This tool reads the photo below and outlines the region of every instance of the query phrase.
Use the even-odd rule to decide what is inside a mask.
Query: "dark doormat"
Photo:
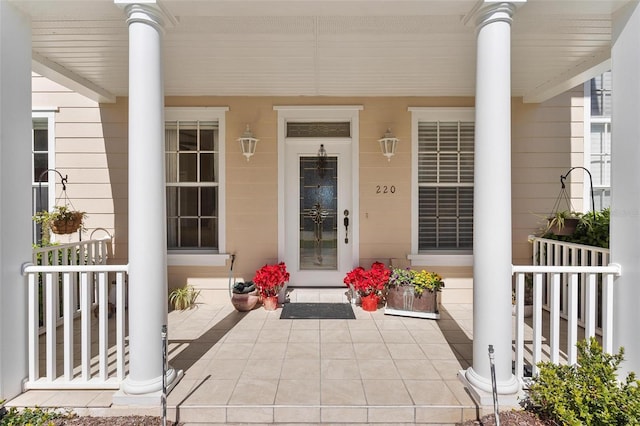
[[[280,319],[355,319],[355,315],[350,304],[346,303],[287,303],[283,305]]]

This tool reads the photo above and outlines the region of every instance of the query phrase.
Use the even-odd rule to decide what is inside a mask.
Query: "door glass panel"
[[[301,270],[337,270],[337,243],[338,239],[337,202],[337,157],[325,157],[321,160],[316,156],[300,157],[300,209],[299,213],[300,235],[300,257],[299,262]]]

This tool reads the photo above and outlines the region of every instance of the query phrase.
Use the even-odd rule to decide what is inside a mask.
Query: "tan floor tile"
[[[306,343],[289,343],[286,350],[285,357],[287,359],[320,359],[320,343],[314,343],[308,342]]]
[[[321,359],[355,359],[356,355],[354,349],[353,344],[349,343],[321,343],[320,349]]]
[[[207,368],[206,374],[210,375],[214,379],[238,379],[245,369],[248,363],[247,359],[215,359],[210,362]],[[191,376],[188,371],[186,376]],[[199,377],[204,377],[204,374]]]
[[[383,341],[382,335],[380,333],[376,328],[370,330],[366,329],[351,329],[350,334],[351,334],[351,338],[354,343],[382,343]]]
[[[363,379],[363,384],[368,405],[412,405],[412,400],[402,380],[371,380]]]
[[[247,330],[245,329],[254,330],[261,330],[264,324],[264,318],[260,319],[257,318],[253,319],[245,318],[237,324],[234,328],[234,329],[239,330]]]
[[[392,424],[405,423],[410,424],[414,423],[415,415],[414,407],[368,407],[368,418],[370,423],[387,423]]]
[[[339,424],[354,423],[367,423],[367,407],[321,407],[321,421],[325,423]]]
[[[462,421],[462,415],[463,411],[462,408],[431,407],[416,407],[416,422],[421,423],[426,423],[439,422],[449,424],[458,423]]]
[[[452,347],[447,344],[429,344],[421,343],[420,346],[423,352],[424,352],[428,359],[435,360],[443,360],[450,359],[448,360],[456,359],[456,355]]]
[[[425,359],[426,357],[424,353],[421,349],[419,345],[415,343],[387,343],[387,347],[393,359],[401,360],[402,359]]]
[[[236,385],[229,399],[229,405],[269,405],[274,403],[278,385],[278,379],[241,379]]]
[[[290,423],[294,424],[315,423],[320,423],[320,407],[274,407],[274,422],[279,423]]]
[[[420,344],[448,344],[446,339],[440,330],[432,330],[414,329],[409,330],[409,331],[413,337],[416,342]]]
[[[329,329],[320,329],[320,341],[323,343],[351,343],[351,335],[347,327],[343,328]]]
[[[192,424],[203,424],[226,423],[226,408],[222,407],[210,407],[203,411],[200,407],[195,407],[181,406],[178,410],[179,421],[185,425]]]
[[[321,382],[321,405],[366,405],[366,400],[363,386],[361,380],[348,379],[328,380],[323,379]]]
[[[288,342],[290,335],[290,331],[287,327],[287,329],[262,329],[256,341],[257,344],[267,343],[274,342]]]
[[[266,424],[273,423],[274,415],[274,407],[245,407],[240,406],[236,407],[227,407],[227,423],[247,423],[258,424],[262,423]]]
[[[226,336],[225,343],[232,342],[243,342],[252,343],[256,342],[262,330],[248,329],[243,330],[231,330]]]
[[[374,317],[378,327],[381,331],[384,330],[408,330],[404,322],[402,317],[388,316],[383,315],[380,317]]]
[[[60,392],[57,391],[38,390],[30,390],[28,391],[17,396],[17,397],[6,402],[6,407],[22,407],[33,406],[37,405],[43,407],[50,406],[45,402]]]
[[[463,384],[460,380],[446,380],[445,383],[455,396],[459,403],[465,406],[471,406],[475,405],[474,401]]]
[[[225,404],[227,403],[236,383],[236,380],[215,380],[209,378],[196,385],[192,390],[192,392],[184,403],[184,405],[197,405],[210,404],[214,405]]]
[[[267,360],[249,360],[240,375],[240,380],[263,379],[279,379],[283,366],[283,359],[269,359]]]
[[[283,359],[287,348],[287,343],[272,342],[267,343],[257,343],[254,347],[249,357],[250,360],[260,360],[279,359]]]
[[[280,380],[278,386],[275,403],[281,405],[320,405],[320,380],[312,380],[304,378],[294,380]]]
[[[401,377],[406,380],[435,380],[442,378],[430,360],[395,360],[396,367]]]
[[[451,345],[457,354],[459,354],[463,359],[468,360],[472,360],[473,358],[473,347],[472,343],[455,343]]]
[[[401,379],[400,375],[393,360],[386,360],[372,359],[370,360],[360,361],[358,365],[362,379]]]
[[[320,372],[321,370],[319,358],[298,359],[285,359],[280,375],[280,379],[295,379],[303,377],[309,378],[311,380],[320,378]]]
[[[244,343],[224,342],[219,348],[217,352],[213,355],[213,359],[248,359],[252,351],[253,351],[254,343]]]
[[[294,320],[286,319],[279,319],[280,313],[278,313],[276,317],[268,317],[263,326],[262,331],[263,333],[269,330],[286,330],[290,331],[293,324]]]
[[[359,319],[355,321],[350,321],[348,324],[349,329],[353,332],[351,333],[354,334],[353,331],[358,330],[379,331],[377,324],[374,320],[370,319]]]
[[[57,392],[48,399],[47,400],[47,405],[55,407],[84,407],[89,406],[89,403],[96,398],[101,391],[67,391],[65,392]]]
[[[385,344],[381,343],[354,343],[353,345],[356,356],[356,358],[360,360],[375,359],[391,359],[391,355]]]
[[[354,320],[336,319],[325,319],[320,321],[320,330],[349,330],[349,323]]]
[[[320,334],[318,329],[297,329],[295,328],[291,330],[289,337],[289,343],[309,342],[316,343],[320,343]]]
[[[386,343],[416,343],[413,337],[408,330],[402,329],[384,329],[380,331],[383,338]]]
[[[321,379],[360,379],[361,377],[358,365],[354,360],[324,359],[321,360]]]
[[[438,360],[433,362],[433,366],[437,369],[438,373],[443,380],[456,380],[458,371],[468,368],[469,366],[465,361],[449,360]]]
[[[453,393],[442,380],[404,380],[405,384],[413,400],[416,405],[458,405],[459,402]]]
[[[320,320],[318,319],[307,319],[305,320],[301,320],[293,321],[292,326],[292,330],[319,330],[320,328]]]

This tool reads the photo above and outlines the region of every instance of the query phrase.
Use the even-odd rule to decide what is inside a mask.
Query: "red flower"
[[[272,265],[265,265],[257,271],[253,280],[260,293],[263,297],[276,296],[288,280],[290,276],[286,269],[286,265],[283,261],[278,264]]]
[[[372,294],[377,294],[379,295],[388,281],[391,271],[380,262],[374,262],[372,265],[370,270],[366,270],[360,266],[349,272],[344,279],[344,283],[347,285],[352,285],[357,292],[362,296],[366,296]]]

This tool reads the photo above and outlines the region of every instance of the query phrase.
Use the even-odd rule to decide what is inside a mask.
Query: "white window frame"
[[[584,159],[584,166],[592,172],[591,167],[592,153],[591,148],[592,124],[608,124],[609,131],[611,132],[611,128],[612,120],[611,116],[591,116],[591,79],[590,79],[584,83],[584,135],[585,135],[583,143]],[[592,208],[590,186],[588,180],[588,175],[585,173],[583,189],[583,211],[590,211]],[[606,187],[601,185],[599,188],[608,188],[611,193],[611,185]],[[611,152],[609,152],[609,158],[611,161]],[[610,181],[611,176],[609,176],[609,183]],[[613,140],[610,141],[613,145]]]
[[[32,136],[33,134],[33,121],[46,119],[47,123],[48,137],[48,144],[47,148],[48,156],[48,169],[55,169],[55,114],[59,111],[58,108],[50,107],[52,108],[38,108],[32,110]],[[57,176],[54,172],[49,172],[49,182],[43,182],[42,186],[48,188],[47,204],[51,209],[55,204],[55,200]],[[32,187],[32,192],[38,188],[38,176],[33,176]],[[32,174],[34,170],[33,141],[32,139],[31,172]],[[32,205],[32,210],[35,210],[35,205]],[[55,241],[55,236],[53,236],[51,241]]]
[[[418,235],[419,219],[418,211],[419,205],[418,162],[418,130],[419,122],[432,121],[468,121],[475,122],[475,109],[470,107],[448,108],[416,107],[409,107],[408,110],[411,114],[411,141],[412,145],[411,166],[411,195],[412,199],[411,214],[411,252],[408,256],[412,266],[473,266],[473,253],[457,253],[445,250],[422,252],[418,251],[419,243]]]
[[[226,112],[230,109],[227,107],[166,107],[164,122],[175,121],[217,121],[218,125],[219,148],[218,165],[219,178],[218,183],[218,222],[218,252],[194,250],[167,250],[167,265],[172,266],[224,266],[231,255],[226,252],[226,202],[225,145],[226,128],[225,124]],[[166,147],[162,146],[163,152]]]

